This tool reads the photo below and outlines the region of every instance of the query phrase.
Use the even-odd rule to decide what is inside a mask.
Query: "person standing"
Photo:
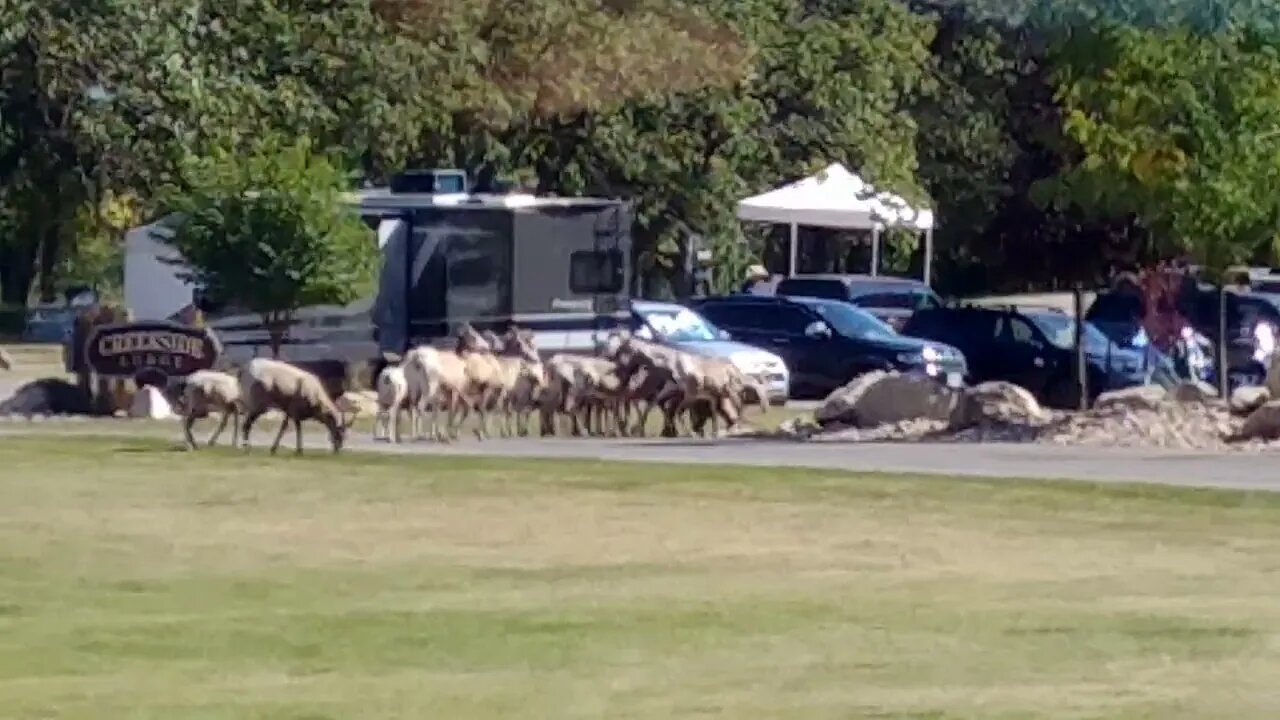
[[[769,294],[764,291],[769,282],[770,276],[768,272],[763,265],[755,264],[749,267],[746,272],[746,277],[743,284],[740,289],[740,293],[745,294]]]

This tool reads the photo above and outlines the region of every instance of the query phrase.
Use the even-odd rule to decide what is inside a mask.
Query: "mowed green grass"
[[[0,716],[19,718],[283,718],[550,718],[1276,718],[1280,705],[1280,503],[1272,496],[1160,489],[870,476],[813,471],[316,454],[299,457],[229,452],[174,453],[171,441],[0,437]]]

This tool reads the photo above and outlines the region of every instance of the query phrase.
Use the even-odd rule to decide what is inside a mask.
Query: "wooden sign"
[[[94,372],[103,376],[126,377],[186,376],[198,370],[212,368],[223,350],[215,335],[207,329],[166,322],[133,322],[98,326],[92,329],[84,348],[85,363]]]

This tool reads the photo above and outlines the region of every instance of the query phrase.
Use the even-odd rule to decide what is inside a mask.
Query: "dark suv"
[[[845,301],[871,313],[899,329],[916,310],[943,307],[943,302],[935,292],[921,281],[906,278],[849,274],[819,274],[785,278],[779,282],[774,294],[784,296],[811,297]]]
[[[956,386],[961,385],[967,371],[964,356],[952,346],[901,335],[876,317],[845,302],[812,298],[789,298],[772,296],[734,295],[699,299],[691,303],[697,311],[740,341],[772,352],[783,358],[791,372],[792,397],[823,397],[864,372],[880,369],[922,373]]]
[[[993,380],[1012,382],[1030,391],[1045,405],[1067,408],[1078,407],[1079,391],[1075,379],[1074,318],[1052,310],[1028,311],[1015,308],[957,307],[918,311],[905,325],[905,333],[954,345],[964,353],[970,370],[969,379],[975,383]],[[1145,371],[1139,353],[1119,348],[1091,324],[1085,323],[1084,330],[1087,374],[1091,400],[1103,391],[1144,382]]]

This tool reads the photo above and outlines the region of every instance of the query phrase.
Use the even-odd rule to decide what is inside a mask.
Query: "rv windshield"
[[[677,311],[656,311],[642,312],[641,314],[646,323],[664,340],[672,342],[690,342],[715,340],[718,336],[718,330],[703,317],[688,309],[682,309]]]

